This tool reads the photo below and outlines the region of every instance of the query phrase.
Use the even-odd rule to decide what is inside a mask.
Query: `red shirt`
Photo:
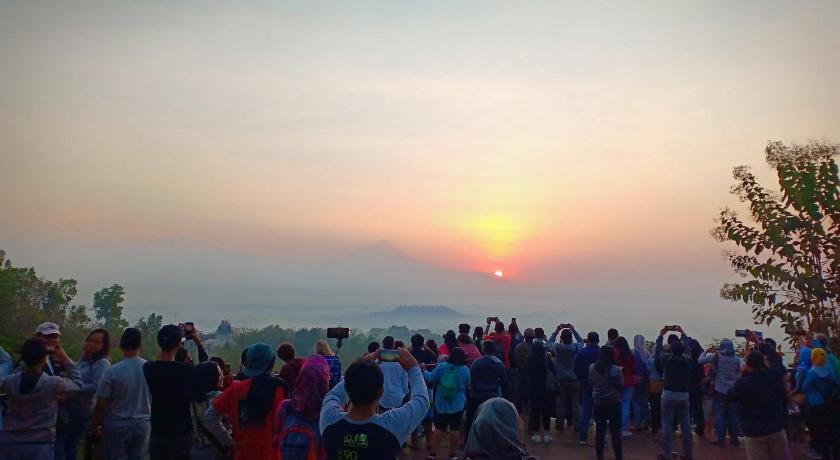
[[[213,406],[218,413],[228,416],[231,422],[233,437],[237,445],[234,460],[274,460],[278,454],[273,441],[275,421],[278,406],[287,398],[286,392],[283,387],[277,387],[272,407],[266,412],[266,420],[261,423],[250,422],[249,426],[244,424],[240,418],[244,413],[244,406],[252,379],[236,382],[213,401]]]
[[[510,354],[511,336],[506,333],[498,336],[495,332],[484,337],[485,341],[489,340],[494,342],[496,345],[496,350],[497,356],[502,356],[502,360],[506,368],[510,368]],[[502,348],[501,352],[498,348]]]
[[[617,348],[615,351],[615,357],[616,365],[620,367],[621,369],[624,382],[623,386],[626,388],[635,386],[636,383],[635,378],[635,359],[632,352],[624,359],[622,359],[621,354]]]

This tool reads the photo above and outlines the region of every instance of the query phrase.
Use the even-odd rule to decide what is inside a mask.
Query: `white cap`
[[[36,334],[46,335],[57,334],[61,335],[58,325],[54,323],[50,322],[44,322],[39,325],[36,329]]]

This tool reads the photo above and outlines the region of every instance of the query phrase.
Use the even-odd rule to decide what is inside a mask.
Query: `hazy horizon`
[[[736,278],[708,233],[721,206],[742,207],[729,192],[732,167],[748,163],[766,186],[775,188],[774,176],[763,162],[766,142],[840,141],[840,4],[831,1],[707,3],[627,2],[604,4],[457,2],[436,5],[402,2],[304,3],[278,2],[9,2],[0,3],[0,167],[0,245],[17,266],[35,266],[46,278],[71,277],[80,281],[79,303],[90,304],[93,291],[115,282],[127,287],[126,314],[132,321],[153,311],[246,324],[321,321],[333,314],[386,310],[402,304],[445,304],[461,311],[579,322],[597,331],[613,325],[652,334],[663,323],[681,322],[716,337],[750,325],[749,306],[719,299],[719,286]]]

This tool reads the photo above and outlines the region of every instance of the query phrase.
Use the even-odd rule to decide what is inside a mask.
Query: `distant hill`
[[[378,314],[382,314],[413,315],[433,315],[437,317],[442,317],[463,316],[463,314],[449,307],[440,305],[435,306],[423,305],[402,305],[388,312],[382,312]]]

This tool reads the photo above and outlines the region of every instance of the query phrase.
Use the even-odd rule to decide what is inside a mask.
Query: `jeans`
[[[70,425],[68,426],[63,434],[63,454],[65,460],[77,460],[77,454],[78,448],[88,430],[90,422],[90,416],[80,417],[72,416]]]
[[[588,435],[588,429],[593,406],[592,391],[591,386],[581,384],[581,403],[580,420],[579,441],[586,442]]]
[[[579,399],[580,391],[579,383],[576,381],[568,381],[564,382],[558,382],[556,389],[557,406],[556,417],[558,427],[562,427],[563,421],[570,415],[572,420],[570,427],[579,423],[580,411],[580,403]],[[571,414],[565,414],[567,405],[571,408]]]
[[[649,394],[648,391],[648,383],[643,383],[645,384],[636,385],[633,390],[632,408],[633,422],[637,427],[646,426],[650,426],[650,411],[648,403]]]
[[[140,420],[110,421],[106,420],[103,424],[103,434],[102,455],[104,460],[143,460],[145,459],[150,437],[150,424],[148,420]]]
[[[621,399],[620,403],[621,407],[621,431],[629,431],[630,413],[630,409],[633,398],[634,387],[630,386],[631,387],[624,387],[621,393]]]
[[[0,444],[0,457],[4,460],[54,460],[55,456],[54,454],[55,444],[51,442],[49,443],[15,444],[16,443]]]
[[[785,430],[765,436],[757,437],[744,437],[747,457],[748,460],[793,460],[789,447],[787,437]]]
[[[622,415],[622,409],[619,402],[614,404],[595,404],[593,407],[594,416],[596,427],[596,456],[598,460],[603,460],[604,456],[604,448],[607,425],[609,425],[611,440],[615,457],[616,460],[622,460],[621,430],[620,426]]]
[[[181,434],[183,435],[167,436],[158,435],[151,433],[149,447],[151,460],[191,460],[192,437],[191,433]]]
[[[681,425],[683,445],[683,454],[686,460],[692,460],[692,440],[689,410],[690,405],[688,400],[677,400],[661,399],[662,417],[662,455],[666,458],[671,458],[672,454],[672,443],[674,432],[674,422],[677,421]]]
[[[716,414],[715,423],[715,429],[718,442],[722,444],[726,439],[726,433],[728,430],[730,437],[730,442],[734,445],[738,444],[739,429],[734,404],[728,401],[725,394],[715,391],[714,396],[714,405]]]

